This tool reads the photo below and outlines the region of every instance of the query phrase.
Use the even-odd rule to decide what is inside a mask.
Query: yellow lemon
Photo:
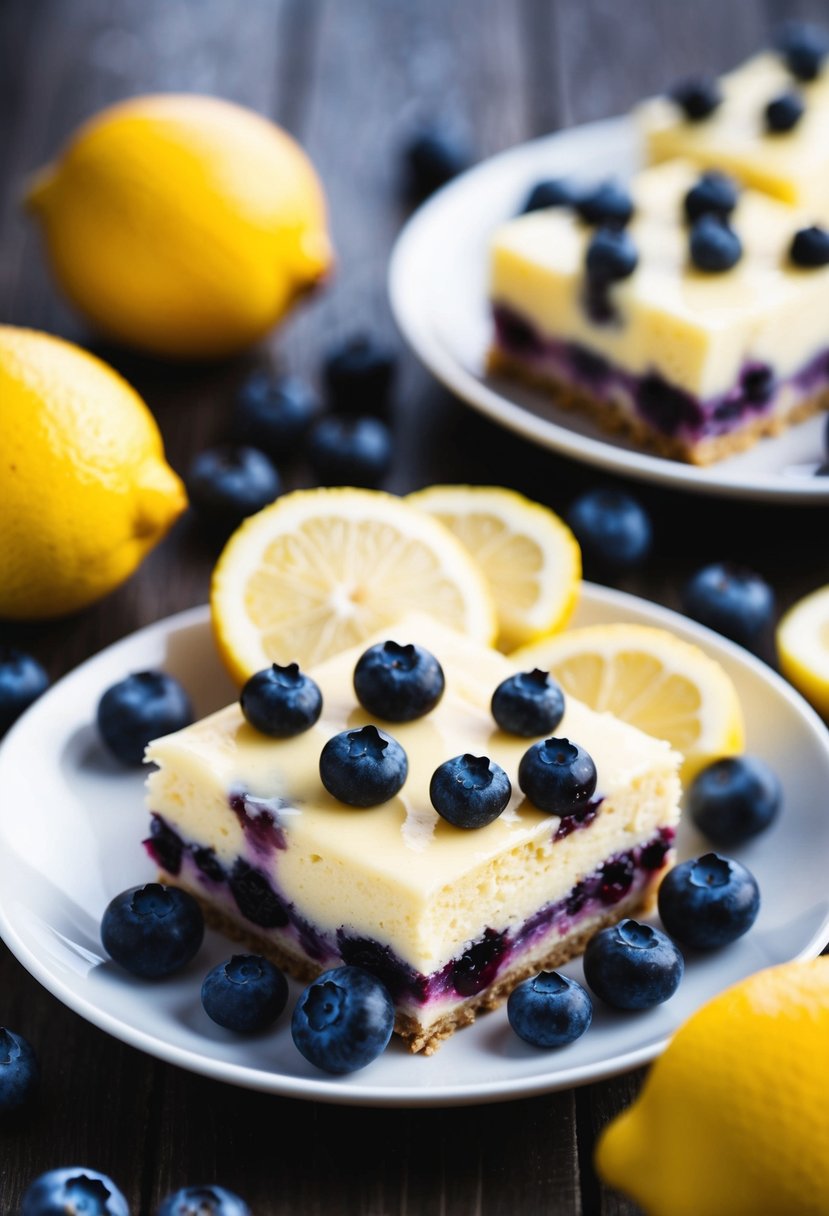
[[[54,165],[40,172],[33,182],[27,201],[41,222],[54,272],[67,295],[96,327],[120,341],[157,354],[176,357],[213,357],[237,351],[263,336],[330,267],[332,254],[326,227],[325,201],[317,176],[305,153],[285,131],[253,112],[221,99],[194,95],[165,94],[131,99],[102,111],[78,130]]]
[[[607,1183],[628,1193],[651,1216],[827,1216],[829,1202],[829,956],[810,961],[783,964],[755,974],[705,1004],[680,1029],[651,1069],[639,1098],[606,1129],[597,1146],[596,1167]]]
[[[742,751],[744,740],[743,716],[734,683],[720,665],[697,647],[663,629],[633,624],[582,626],[513,652],[511,657],[523,670],[534,667],[549,670],[566,692],[599,711],[608,711],[651,735],[668,740],[685,758],[682,770],[683,781],[690,781],[700,768],[717,758]]]
[[[507,651],[564,627],[575,607],[581,583],[581,551],[571,531],[553,511],[506,488],[459,485],[436,485],[409,495],[407,500],[436,517],[456,535],[486,576],[496,607],[499,628],[497,645]]]
[[[792,606],[780,621],[776,633],[776,641],[781,671],[824,716],[829,716],[829,586],[814,591]]]
[[[438,522],[397,497],[381,492],[347,488],[294,491],[248,519],[229,540],[215,568],[211,589],[212,618],[219,651],[232,675],[240,682],[275,661],[310,666],[341,650],[354,645],[413,611],[424,611],[480,642],[491,643],[496,629],[495,612],[485,579],[456,538]]]
[[[22,619],[57,616],[81,608],[109,592],[127,578],[185,508],[186,499],[182,483],[164,459],[161,436],[152,415],[135,391],[107,365],[70,343],[33,331],[0,325],[0,433],[3,437],[0,464],[0,617]]]

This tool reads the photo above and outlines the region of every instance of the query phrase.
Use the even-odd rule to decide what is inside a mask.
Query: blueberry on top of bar
[[[709,273],[721,273],[730,269],[739,261],[742,254],[742,247],[739,237],[726,223],[715,215],[705,214],[694,223],[690,235],[689,247],[691,259],[696,268]]]
[[[538,210],[556,207],[575,207],[579,200],[580,194],[570,181],[558,178],[540,180],[533,185],[521,210],[522,214]]]
[[[709,77],[700,76],[681,80],[670,89],[669,96],[682,110],[686,119],[693,122],[701,121],[709,117],[718,107],[722,100],[721,90],[716,80]]]
[[[789,71],[798,79],[804,81],[814,81],[822,70],[824,60],[829,50],[829,37],[822,28],[807,22],[792,20],[783,23],[778,32],[776,45]]]
[[[634,211],[633,201],[628,191],[615,181],[605,181],[586,193],[574,202],[575,209],[583,221],[592,225],[601,225],[612,228],[623,228],[629,223]]]
[[[693,222],[705,214],[714,214],[726,221],[737,205],[738,197],[738,189],[736,183],[728,176],[717,171],[710,171],[702,174],[696,183],[689,189],[683,201],[685,216],[689,222]]]
[[[592,282],[605,284],[629,277],[635,271],[638,261],[638,254],[635,244],[627,232],[605,228],[601,228],[593,236],[587,248],[586,257],[586,268],[588,277]]]
[[[805,268],[819,268],[829,263],[829,232],[818,226],[810,226],[796,232],[790,248],[790,259],[795,265]]]
[[[769,101],[765,108],[765,117],[766,127],[769,133],[780,134],[789,132],[796,126],[802,117],[805,110],[805,106],[802,98],[796,91],[788,91]]]

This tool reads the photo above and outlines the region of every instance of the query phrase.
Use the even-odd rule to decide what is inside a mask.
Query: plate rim
[[[157,1059],[212,1079],[280,1096],[344,1105],[393,1108],[431,1108],[486,1104],[526,1098],[605,1080],[650,1062],[663,1051],[677,1027],[642,1046],[598,1062],[500,1080],[454,1084],[444,1089],[398,1086],[392,1089],[359,1081],[360,1073],[343,1078],[292,1077],[286,1074],[220,1060],[177,1045],[122,1020],[64,982],[19,936],[0,887],[0,936],[21,965],[52,995],[95,1027]],[[688,632],[703,646],[708,642],[758,675],[797,710],[805,727],[820,740],[829,760],[829,733],[823,721],[805,699],[775,671],[744,649],[666,607],[619,590],[587,582],[581,584],[587,600],[611,611],[615,606],[641,612],[643,605],[656,626]],[[19,734],[31,729],[53,693],[59,688],[61,697],[74,682],[83,683],[95,665],[105,666],[121,650],[182,629],[209,625],[210,611],[207,604],[183,610],[125,635],[68,672],[22,715],[0,744],[0,780]],[[820,953],[829,935],[829,911],[821,926],[790,960],[809,959]]]
[[[427,370],[464,403],[532,442],[570,458],[614,474],[672,489],[731,499],[817,506],[829,503],[829,479],[793,480],[758,475],[738,481],[721,481],[716,478],[716,464],[702,468],[642,451],[624,449],[599,436],[585,435],[536,414],[491,387],[461,363],[442,345],[410,288],[419,266],[428,265],[429,232],[458,196],[471,189],[486,188],[486,179],[499,174],[513,161],[517,163],[573,143],[614,138],[634,141],[637,130],[634,116],[627,114],[583,123],[515,144],[476,164],[436,192],[410,216],[396,238],[388,264],[387,291],[393,316],[402,336]]]

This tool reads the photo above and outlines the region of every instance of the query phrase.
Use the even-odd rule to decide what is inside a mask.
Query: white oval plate
[[[642,164],[641,145],[632,119],[624,117],[584,125],[514,147],[480,164],[444,188],[415,213],[399,237],[390,261],[389,288],[392,308],[403,335],[429,370],[460,398],[488,416],[536,443],[608,471],[681,489],[726,496],[807,504],[829,502],[829,478],[813,476],[822,458],[823,418],[818,416],[758,444],[749,451],[702,469],[641,452],[624,440],[606,435],[590,419],[555,406],[547,394],[485,374],[484,361],[491,330],[487,291],[487,243],[496,225],[518,212],[533,183],[544,177],[575,175],[589,181],[610,176],[626,178]]]
[[[662,625],[701,645],[724,664],[736,682],[746,714],[749,748],[771,762],[783,780],[786,807],[778,824],[738,854],[758,877],[764,902],[752,932],[728,949],[690,961],[678,993],[666,1004],[642,1015],[619,1014],[597,1005],[593,1025],[581,1040],[558,1053],[534,1050],[513,1036],[503,1007],[450,1038],[432,1058],[412,1057],[395,1038],[384,1055],[363,1071],[341,1078],[331,1078],[308,1065],[292,1045],[287,1012],[273,1033],[238,1039],[211,1023],[200,1007],[199,989],[205,972],[233,950],[221,936],[210,932],[197,959],[179,976],[155,984],[134,980],[106,959],[99,941],[99,920],[111,896],[155,875],[140,843],[147,830],[141,774],[120,769],[102,751],[92,724],[99,695],[128,671],[162,666],[185,682],[201,715],[227,702],[234,696],[213,649],[207,608],[191,610],[150,626],[103,651],[60,681],[20,719],[0,748],[0,932],[21,963],[57,998],[101,1029],[165,1061],[235,1084],[291,1096],[341,1103],[400,1106],[477,1103],[524,1096],[601,1079],[652,1060],[678,1025],[706,999],[744,976],[770,964],[817,954],[829,935],[829,890],[825,877],[829,830],[825,792],[829,785],[829,735],[817,716],[785,682],[745,652],[670,612],[618,592],[585,585],[577,623],[632,621]],[[690,828],[682,827],[679,848],[682,857],[700,853],[706,845]],[[582,965],[576,961],[565,969],[580,978]]]

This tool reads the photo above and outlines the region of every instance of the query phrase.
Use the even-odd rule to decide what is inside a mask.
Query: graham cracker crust
[[[598,398],[585,389],[529,368],[518,359],[493,346],[488,352],[486,366],[487,373],[508,376],[545,391],[557,406],[586,413],[606,432],[626,437],[639,446],[667,458],[704,467],[750,448],[762,437],[775,435],[821,411],[829,409],[829,387],[808,398],[797,402],[787,410],[768,417],[758,418],[733,433],[710,438],[693,445],[661,434],[651,428],[642,420],[626,413],[618,403]]]

